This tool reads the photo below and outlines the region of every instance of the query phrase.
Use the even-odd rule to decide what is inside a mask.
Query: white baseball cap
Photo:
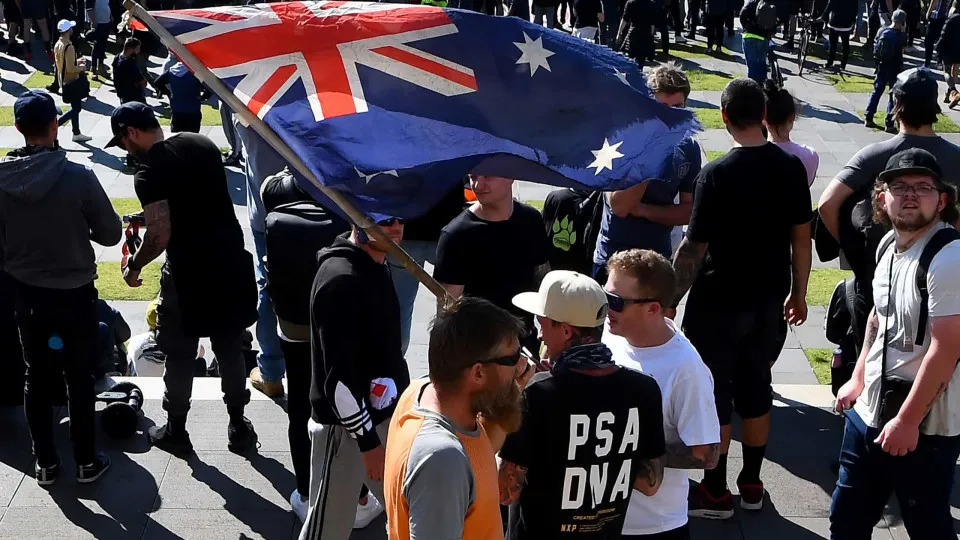
[[[598,327],[604,324],[608,309],[606,296],[601,286],[592,278],[576,272],[564,270],[554,270],[545,275],[538,292],[525,292],[514,296],[511,303],[524,311],[556,321],[579,327]]]
[[[77,22],[67,20],[62,18],[57,24],[57,28],[60,33],[63,33],[75,27]]]

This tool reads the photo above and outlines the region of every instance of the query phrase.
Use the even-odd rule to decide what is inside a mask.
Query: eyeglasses
[[[529,355],[522,346],[514,354],[506,356],[480,361],[476,363],[483,364],[495,364],[510,367],[515,366],[519,361],[521,357],[527,358]]]
[[[616,312],[622,312],[628,304],[638,304],[655,302],[659,302],[659,300],[652,298],[648,298],[628,299],[609,292],[605,292],[608,304],[610,310]]]
[[[940,192],[936,186],[928,184],[921,184],[914,186],[912,186],[902,182],[896,182],[887,185],[887,190],[894,195],[901,196],[911,192],[918,196],[929,196]]]
[[[395,222],[401,225],[403,225],[405,221],[404,219],[395,217],[385,219],[377,222],[377,225],[383,227],[391,226]]]

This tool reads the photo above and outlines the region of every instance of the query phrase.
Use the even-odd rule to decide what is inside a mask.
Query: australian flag
[[[641,72],[633,61],[592,43],[512,17],[492,17],[473,12],[420,5],[332,1],[263,4],[154,12],[153,16],[298,154],[323,184],[350,194],[359,209],[370,214],[415,217],[424,213],[470,172],[584,189],[617,190],[660,175],[678,143],[699,128],[691,112],[662,106],[651,97]],[[308,181],[303,186],[325,201]]]

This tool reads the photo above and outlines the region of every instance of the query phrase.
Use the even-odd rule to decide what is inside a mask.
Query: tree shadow
[[[833,106],[825,105],[821,106],[812,104],[807,102],[801,102],[800,115],[807,117],[815,118],[839,124],[859,124],[863,122],[856,114]]]

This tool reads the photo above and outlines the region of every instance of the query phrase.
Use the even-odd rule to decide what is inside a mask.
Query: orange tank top
[[[429,379],[423,378],[412,382],[400,398],[392,418],[386,448],[384,483],[385,505],[390,540],[409,540],[409,505],[403,492],[411,448],[426,419],[424,411],[417,408],[422,390],[429,383]],[[468,458],[474,476],[475,496],[465,515],[462,540],[500,540],[504,539],[499,503],[498,475],[495,456],[488,437],[480,424],[476,437],[456,430],[455,434]],[[429,478],[430,482],[442,483],[444,478]],[[445,508],[436,508],[436,512],[445,512]]]

